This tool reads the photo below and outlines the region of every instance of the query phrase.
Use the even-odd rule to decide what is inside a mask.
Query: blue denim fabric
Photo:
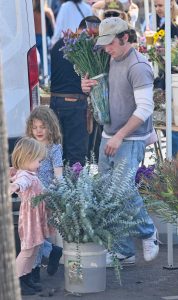
[[[125,166],[126,174],[130,170],[137,170],[141,161],[143,160],[145,151],[145,141],[123,141],[122,145],[121,145],[116,153],[113,157],[106,156],[104,152],[108,139],[102,138],[100,149],[99,162],[98,166],[100,172],[105,173],[109,170],[114,167],[120,162],[124,160],[126,161],[126,168]],[[144,223],[139,224],[134,227],[134,230],[139,233],[135,236],[137,236],[142,239],[146,239],[152,236],[154,232],[155,228],[152,220],[148,214],[144,206],[143,205],[143,201],[140,195],[136,194],[133,200],[136,207],[140,207],[140,210],[137,216],[137,218],[144,220]],[[131,237],[127,237],[129,238],[124,238],[117,242],[116,240],[116,245],[118,245],[118,252],[126,256],[131,256],[135,254],[135,250],[133,241]],[[133,175],[133,180],[135,180],[136,171]]]
[[[89,136],[87,130],[87,102],[83,100],[79,100],[75,102],[68,102],[63,99],[65,98],[53,96],[51,98],[50,107],[54,112],[57,116],[62,129],[63,137],[63,159],[71,165],[79,161],[84,166],[87,155],[88,147],[88,142]]]
[[[36,266],[41,266],[41,261],[43,256],[47,258],[48,258],[52,250],[52,243],[46,240],[45,240],[43,244],[40,247],[38,253],[36,257],[35,264],[34,262],[33,268],[38,267]]]

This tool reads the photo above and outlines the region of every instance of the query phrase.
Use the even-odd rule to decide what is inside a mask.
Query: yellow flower
[[[164,37],[165,35],[165,31],[163,29],[158,32],[158,33],[160,37]]]
[[[159,34],[157,33],[155,33],[153,37],[154,43],[154,45],[157,41],[159,37]]]

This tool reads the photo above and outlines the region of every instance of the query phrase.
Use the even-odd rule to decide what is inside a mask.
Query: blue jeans
[[[116,153],[113,157],[106,156],[104,152],[108,139],[102,138],[100,147],[99,162],[98,168],[99,166],[99,172],[104,173],[108,172],[111,168],[115,167],[119,162],[126,161],[125,170],[126,174],[131,170],[137,170],[141,161],[143,160],[145,151],[145,141],[123,141],[122,145],[119,148]],[[148,214],[143,204],[143,200],[139,194],[136,194],[133,200],[136,207],[140,208],[139,212],[136,217],[139,219],[143,219],[144,223],[137,224],[134,228],[138,233],[138,237],[142,239],[146,239],[152,236],[155,230],[155,228],[152,220]],[[115,242],[118,248],[118,252],[126,256],[131,256],[135,254],[135,249],[133,241],[131,237],[125,237],[121,240]],[[135,180],[136,171],[133,174],[133,180]]]
[[[48,258],[52,250],[52,243],[47,240],[45,240],[43,244],[40,247],[38,253],[36,257],[35,264],[34,262],[33,268],[40,266],[41,266],[42,257],[44,256],[44,257]]]

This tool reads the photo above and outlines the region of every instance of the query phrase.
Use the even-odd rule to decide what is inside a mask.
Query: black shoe
[[[59,265],[59,261],[62,255],[62,248],[58,246],[54,245],[52,245],[52,250],[50,254],[47,268],[47,272],[49,275],[53,275],[57,272]]]
[[[41,284],[37,283],[34,283],[32,279],[31,273],[28,274],[24,276],[23,275],[23,280],[28,287],[29,285],[29,287],[34,289],[36,293],[37,292],[41,292],[42,290]]]
[[[23,277],[25,276],[23,276],[18,279],[20,279],[20,283],[21,293],[23,295],[35,295],[35,290],[27,285],[23,280]]]
[[[32,269],[31,275],[32,277],[33,282],[36,283],[40,283],[40,267],[37,266],[36,268]]]

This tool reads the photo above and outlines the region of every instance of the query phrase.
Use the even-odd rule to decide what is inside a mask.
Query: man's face
[[[156,10],[156,14],[161,18],[165,16],[165,4],[164,0],[154,0],[155,10]]]
[[[112,58],[118,58],[124,56],[126,52],[127,47],[126,44],[122,45],[120,45],[120,42],[118,38],[114,38],[114,40],[109,44],[104,46],[104,50],[109,54],[110,54]]]

